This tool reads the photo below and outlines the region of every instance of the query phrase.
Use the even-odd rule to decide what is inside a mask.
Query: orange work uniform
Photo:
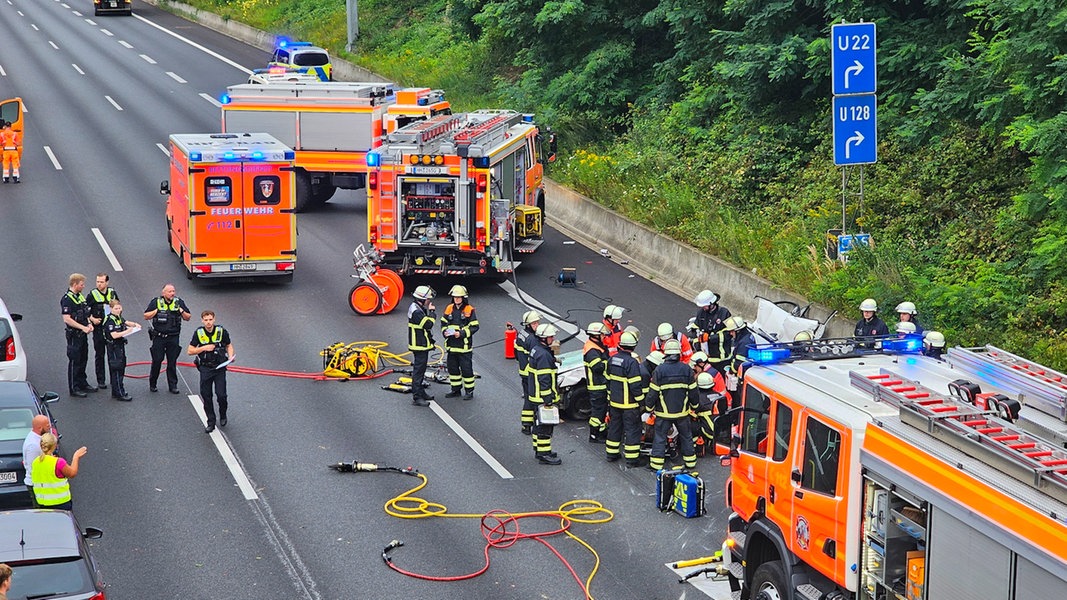
[[[17,182],[20,175],[19,170],[20,163],[18,150],[21,143],[18,133],[9,128],[4,128],[0,133],[0,148],[2,148],[2,165],[4,182],[7,182],[9,175],[13,175]]]

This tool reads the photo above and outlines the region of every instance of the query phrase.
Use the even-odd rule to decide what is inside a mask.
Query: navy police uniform
[[[107,387],[107,371],[105,363],[105,357],[107,351],[104,322],[105,316],[105,307],[110,305],[111,301],[120,300],[114,289],[109,287],[103,292],[94,287],[85,298],[90,309],[90,316],[99,321],[99,325],[95,325],[92,333],[93,341],[95,374],[98,386],[102,389]]]
[[[151,319],[152,328],[149,333],[151,340],[151,364],[149,376],[150,391],[157,391],[157,384],[164,357],[167,361],[166,374],[168,388],[171,393],[178,393],[177,360],[181,351],[180,332],[183,313],[189,313],[189,309],[181,298],[176,296],[169,302],[162,295],[152,300],[146,308],[145,312],[157,311]]]
[[[107,358],[111,379],[112,397],[118,400],[128,401],[132,399],[125,389],[124,384],[124,372],[127,364],[126,347],[128,340],[124,337],[113,338],[111,334],[125,332],[128,328],[127,320],[117,315],[111,313],[103,321],[100,327],[103,331],[103,338],[105,343]]]
[[[202,326],[195,331],[189,344],[192,348],[213,344],[215,349],[197,354],[195,360],[199,374],[199,391],[207,421],[207,431],[213,430],[216,424],[216,414],[213,401],[218,401],[218,423],[225,427],[227,420],[228,399],[226,375],[227,368],[219,366],[229,359],[227,349],[232,344],[229,332],[220,325],[216,324],[210,333]]]
[[[90,391],[97,391],[95,387],[91,388],[87,380],[86,369],[88,357],[88,334],[84,331],[67,326],[65,332],[67,345],[66,350],[68,361],[67,375],[69,392],[73,395],[82,395]],[[68,315],[76,322],[85,326],[89,325],[90,309],[84,296],[69,289],[60,300],[61,314]]]

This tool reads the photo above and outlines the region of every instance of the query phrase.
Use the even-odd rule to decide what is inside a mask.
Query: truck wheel
[[[790,596],[788,590],[781,561],[769,561],[759,566],[753,575],[752,588],[754,600],[784,600]]]
[[[298,213],[305,212],[314,206],[314,200],[312,192],[312,187],[309,174],[302,170],[298,170],[295,174],[295,211]]]
[[[315,205],[322,205],[332,198],[336,191],[336,186],[328,183],[323,183],[316,185],[312,185],[312,189],[311,193],[312,201]]]
[[[372,284],[367,282],[361,282],[353,287],[349,294],[349,303],[353,311],[360,315],[365,316],[375,314],[381,307],[383,299],[381,292]]]

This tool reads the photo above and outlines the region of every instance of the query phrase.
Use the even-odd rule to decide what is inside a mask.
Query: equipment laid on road
[[[731,589],[714,596],[790,600],[938,600],[950,598],[1023,600],[1062,597],[1067,589],[1067,452],[1063,434],[1067,376],[994,347],[951,349],[945,362],[918,355],[920,336],[886,337],[875,340],[833,339],[755,346],[744,369],[742,405],[716,420],[717,453],[728,450],[730,474],[724,494],[732,510],[724,553]]]
[[[242,84],[230,86],[221,98],[222,130],[229,132],[262,131],[271,134],[295,150],[296,208],[299,213],[331,199],[337,188],[360,189],[365,188],[367,168],[366,155],[369,150],[379,147],[386,132],[403,124],[440,114],[450,114],[450,108],[441,91],[419,88],[396,90],[394,84],[382,82],[339,82],[305,83],[272,82],[264,84]]]
[[[261,133],[239,134],[175,134],[170,136],[170,180],[161,182],[160,193],[168,196],[166,210],[168,244],[188,271],[188,278],[270,276],[291,282],[296,262],[296,224],[293,195],[293,151],[270,135]]]
[[[516,254],[533,252],[543,243],[542,232],[544,204],[543,163],[549,159],[543,153],[541,135],[531,116],[505,110],[482,110],[470,113],[438,116],[402,127],[388,135],[384,145],[367,154],[368,177],[367,194],[369,242],[384,255],[383,264],[401,274],[500,276],[512,272],[517,265]]]
[[[349,305],[358,315],[386,314],[396,307],[404,293],[404,283],[395,271],[379,267],[383,257],[377,249],[369,250],[361,243],[353,253],[354,268],[356,272],[352,276],[359,280],[349,292]]]
[[[703,516],[706,512],[704,501],[705,488],[703,481],[697,474],[684,469],[661,470],[656,472],[656,507],[661,511],[673,511],[684,517],[689,518]]]
[[[411,364],[402,354],[396,354],[386,350],[388,344],[384,342],[374,342],[360,341],[348,343],[337,342],[323,349],[320,354],[323,358],[323,374],[328,377],[345,379],[354,378],[370,378],[379,377],[394,372],[393,366],[403,366]]]

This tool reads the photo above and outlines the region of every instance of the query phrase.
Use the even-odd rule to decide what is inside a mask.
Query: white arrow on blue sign
[[[832,95],[871,94],[876,92],[877,73],[876,62],[876,29],[874,23],[834,24],[831,29]]]
[[[869,164],[877,162],[877,121],[876,114],[877,106],[875,94],[852,96],[837,96],[833,98],[833,123],[834,165],[847,165]]]

